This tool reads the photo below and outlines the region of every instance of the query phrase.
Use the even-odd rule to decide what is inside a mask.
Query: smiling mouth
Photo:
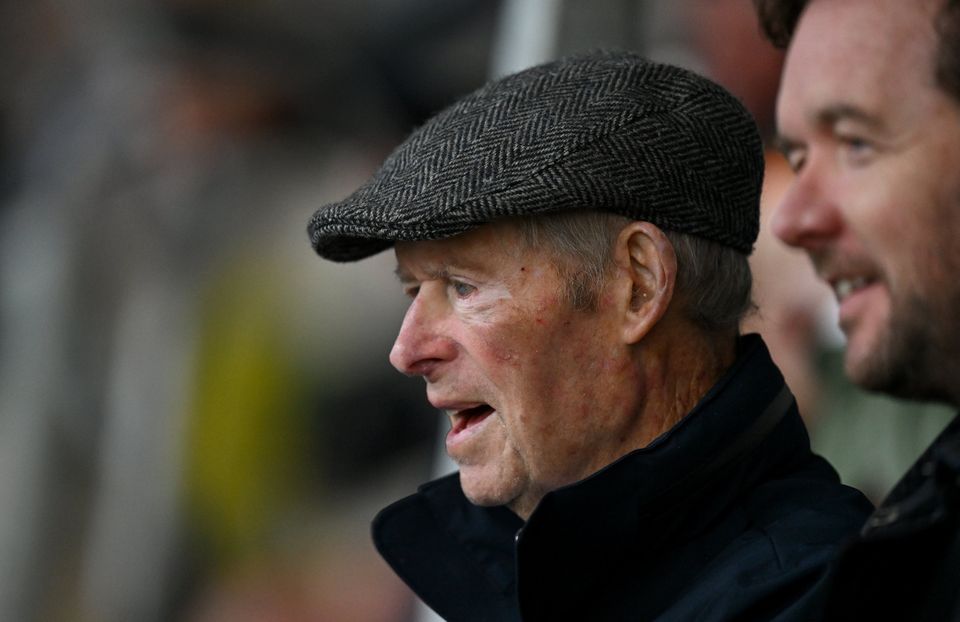
[[[865,277],[857,277],[855,278],[849,278],[839,279],[833,283],[833,290],[839,303],[841,302],[852,294],[872,284],[875,280]]]
[[[453,413],[452,418],[451,433],[457,434],[481,422],[494,412],[493,408],[485,403],[471,408],[461,410]]]

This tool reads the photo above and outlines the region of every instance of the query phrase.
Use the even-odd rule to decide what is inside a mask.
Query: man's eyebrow
[[[394,269],[394,274],[401,284],[406,284],[415,282],[416,278],[407,270],[399,265]]]
[[[837,103],[823,108],[815,112],[812,117],[818,127],[832,129],[839,121],[850,120],[862,124],[872,129],[880,130],[884,128],[884,124],[882,120],[859,107],[842,103]],[[785,155],[803,146],[802,142],[785,135],[778,133],[774,139],[774,145],[776,149]]]
[[[432,280],[441,279],[446,279],[449,275],[449,271],[445,268],[441,267],[439,268],[424,268],[420,271],[424,272],[427,278]],[[394,274],[401,283],[412,283],[418,281],[416,277],[402,266],[398,265],[394,270]]]
[[[883,123],[881,119],[859,107],[848,104],[837,103],[833,105],[827,106],[816,113],[816,120],[821,126],[831,127],[841,120],[851,120],[865,125],[875,129],[882,129]]]

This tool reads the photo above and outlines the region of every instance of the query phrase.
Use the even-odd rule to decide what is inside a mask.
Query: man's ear
[[[663,318],[673,298],[677,269],[676,255],[673,246],[661,229],[649,222],[634,221],[623,228],[618,236],[614,251],[614,257],[620,276],[619,282],[623,288],[621,299],[623,314],[623,337],[626,343],[638,343]]]

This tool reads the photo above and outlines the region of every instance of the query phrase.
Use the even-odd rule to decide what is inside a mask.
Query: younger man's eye
[[[784,156],[793,172],[796,173],[802,169],[805,158],[805,153],[799,149],[791,149],[791,150],[784,152]]]
[[[862,160],[872,154],[873,150],[873,146],[871,142],[858,136],[850,136],[841,138],[848,152],[848,157]]]

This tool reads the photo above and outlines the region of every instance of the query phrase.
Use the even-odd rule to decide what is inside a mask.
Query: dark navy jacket
[[[526,523],[504,507],[485,508],[472,505],[462,494],[456,474],[435,481],[382,511],[374,521],[374,540],[383,557],[423,600],[448,621],[532,621],[808,620],[828,563],[842,541],[856,532],[872,509],[861,493],[842,485],[828,463],[811,453],[807,435],[793,398],[758,335],[742,337],[737,362],[682,421],[645,448],[634,451],[585,480],[547,494]]]
[[[833,621],[864,620],[909,620],[913,622],[960,622],[960,416],[957,416],[920,458],[866,523],[859,538],[846,547],[838,561],[830,585],[826,612],[816,618]]]

